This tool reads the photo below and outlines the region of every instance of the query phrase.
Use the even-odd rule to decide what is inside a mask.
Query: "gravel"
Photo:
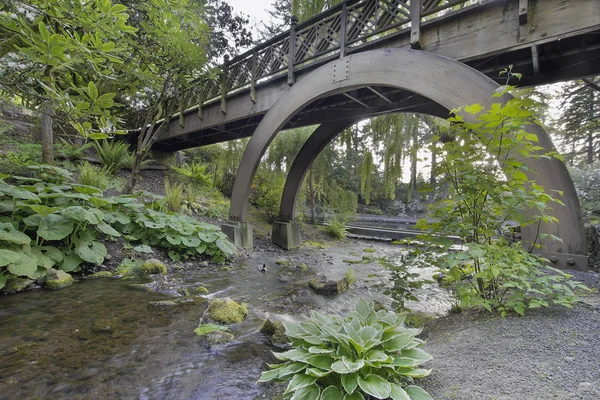
[[[574,399],[595,400],[600,399],[600,296],[597,291],[586,297],[572,309],[557,306],[546,309],[529,310],[524,317],[512,316],[501,318],[493,314],[477,312],[465,312],[451,315],[427,323],[423,335],[427,340],[424,349],[435,357],[426,366],[433,369],[432,375],[418,383],[436,399],[456,399],[499,400]],[[593,287],[598,287],[598,273],[578,273],[577,277]]]

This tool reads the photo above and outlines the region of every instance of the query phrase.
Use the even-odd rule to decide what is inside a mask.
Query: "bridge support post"
[[[226,234],[231,242],[235,244],[238,248],[242,248],[248,250],[253,250],[253,233],[252,226],[248,223],[236,221],[227,221],[221,225],[222,231]]]
[[[300,224],[295,221],[274,221],[272,228],[272,241],[279,246],[287,250],[297,248],[301,245],[301,239]]]

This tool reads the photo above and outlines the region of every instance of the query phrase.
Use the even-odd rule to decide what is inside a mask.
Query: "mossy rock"
[[[34,281],[27,278],[12,277],[7,280],[5,285],[2,289],[2,292],[9,294],[13,294],[21,292],[26,290]]]
[[[272,344],[276,345],[279,344],[284,344],[290,341],[289,340],[285,333],[285,327],[281,321],[273,320],[270,318],[265,320],[263,324],[260,329],[260,332],[269,338]]]
[[[84,279],[95,280],[93,279],[107,278],[111,278],[113,277],[113,273],[109,271],[101,271],[94,274],[88,276]]]
[[[296,269],[300,271],[307,271],[308,269],[308,267],[306,263],[301,263],[296,266]]]
[[[229,332],[223,331],[214,331],[205,335],[207,342],[210,347],[215,347],[222,346],[234,340],[235,339],[235,335]]]
[[[288,266],[288,267],[292,265],[292,264],[291,260],[287,259],[278,259],[277,261],[276,259],[276,264],[282,266]]]
[[[128,288],[135,290],[143,291],[148,292],[152,292],[154,291],[152,288],[145,284],[141,284],[135,283],[137,284],[130,284],[129,283]]]
[[[348,289],[350,283],[346,277],[345,277],[337,281],[333,280],[328,280],[324,278],[318,278],[312,279],[309,283],[309,287],[314,291],[319,294],[328,295],[333,295],[341,293]]]
[[[47,272],[45,286],[49,289],[61,289],[68,286],[72,285],[74,281],[71,275],[61,270],[49,269]]]
[[[239,304],[229,298],[223,299],[216,299],[210,302],[207,310],[208,314],[214,321],[225,324],[232,324],[241,322],[247,317],[248,311],[244,304]]]
[[[203,286],[200,286],[192,290],[193,293],[198,294],[204,294],[209,293],[208,289],[207,288]]]
[[[149,259],[142,264],[139,268],[140,272],[146,274],[158,274],[167,275],[167,269],[166,265],[159,260],[155,259]]]

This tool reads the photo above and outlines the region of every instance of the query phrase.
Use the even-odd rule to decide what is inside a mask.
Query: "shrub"
[[[582,213],[585,218],[591,221],[596,222],[600,217],[600,167],[597,163],[579,168],[575,167],[568,168],[570,173],[579,198],[581,203]]]
[[[432,398],[422,389],[414,384],[414,379],[428,376],[431,370],[417,368],[419,365],[431,359],[431,356],[419,348],[424,342],[417,337],[421,330],[404,327],[405,316],[382,310],[376,312],[372,301],[367,302],[360,300],[355,309],[345,317],[325,315],[313,311],[309,320],[305,322],[295,323],[284,322],[287,337],[291,340],[292,350],[273,354],[284,363],[271,366],[271,370],[263,372],[258,382],[278,381],[289,382],[284,394],[285,398],[304,399],[362,399],[369,396],[379,399],[404,399],[423,400]]]
[[[212,186],[213,182],[210,174],[206,173],[207,165],[195,162],[190,164],[185,164],[181,167],[172,167],[176,172],[184,177],[188,180],[192,182],[201,186]]]
[[[330,219],[327,225],[325,226],[324,231],[331,237],[335,239],[344,239],[347,234],[347,230],[346,226],[347,224],[347,220],[339,216],[335,216],[334,218]]]
[[[511,310],[523,315],[526,308],[536,308],[554,303],[569,306],[577,299],[572,290],[583,285],[566,282],[568,275],[550,269],[542,259],[525,251],[517,245],[509,246],[506,241],[494,239],[505,221],[514,221],[523,226],[533,225],[538,227],[542,224],[559,222],[547,212],[556,204],[563,205],[552,193],[548,193],[527,176],[531,174],[523,160],[530,158],[548,158],[559,157],[555,150],[541,154],[537,136],[525,130],[535,116],[527,109],[531,101],[515,98],[507,101],[504,105],[494,104],[487,111],[477,104],[454,110],[450,126],[441,129],[441,134],[452,139],[440,144],[435,136],[433,146],[439,146],[440,163],[450,188],[448,198],[438,201],[431,207],[430,220],[421,220],[416,227],[433,232],[424,239],[441,246],[442,254],[437,260],[443,271],[457,287],[458,298],[462,305],[480,305],[489,310],[497,310],[504,315]],[[448,235],[459,236],[467,250],[458,254],[446,251],[452,243]],[[531,243],[526,243],[530,252],[538,246],[538,239],[562,239],[546,234],[539,234]],[[476,122],[466,122],[461,114],[469,114]],[[493,96],[503,96],[507,88]]]
[[[85,155],[86,151],[94,145],[91,143],[75,144],[63,138],[59,138],[59,142],[57,145],[57,149],[60,156],[66,160],[75,161],[82,159]]]
[[[129,144],[122,141],[115,141],[101,140],[103,141],[94,142],[94,146],[96,150],[102,166],[107,168],[107,170],[112,174],[122,168],[128,157],[130,157]]]
[[[93,166],[88,162],[86,162],[77,168],[79,173],[77,178],[77,182],[84,185],[92,186],[104,190],[108,187],[110,174],[106,167],[100,168]]]
[[[0,176],[0,277],[0,290],[9,278],[15,276],[36,279],[45,276],[47,270],[54,268],[67,272],[78,271],[83,263],[101,265],[108,251],[100,239],[111,237],[116,238],[124,236],[127,241],[140,244],[133,249],[137,252],[148,252],[148,246],[158,246],[168,249],[171,259],[176,260],[194,255],[206,255],[218,262],[235,253],[235,246],[228,242],[226,235],[215,226],[199,222],[184,216],[167,214],[153,209],[155,203],[146,201],[141,195],[110,198],[100,198],[101,191],[94,187],[71,183],[72,179],[68,171],[53,166],[31,166],[29,170],[36,174],[35,178],[18,178],[19,185],[11,183],[15,178]]]
[[[184,193],[185,195],[184,185],[180,183],[175,183],[171,184],[169,179],[165,179],[164,184],[165,194],[164,201],[165,207],[169,210],[173,212],[178,212],[182,207],[184,203]]]

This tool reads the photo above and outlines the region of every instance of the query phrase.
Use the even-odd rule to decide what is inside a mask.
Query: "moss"
[[[369,253],[375,253],[376,251],[375,249],[371,248],[366,248],[362,251]]]
[[[284,266],[288,266],[288,267],[292,265],[292,262],[290,260],[286,259],[278,259],[277,261],[276,259],[276,264],[279,265]]]
[[[138,290],[148,292],[153,292],[153,289],[148,286],[144,284],[131,284],[127,287],[131,289]]]
[[[422,327],[427,322],[435,319],[435,316],[426,313],[420,312],[416,312],[412,311],[412,312],[406,315],[405,324],[412,327],[418,328]]]
[[[45,286],[49,289],[60,289],[72,285],[74,281],[71,275],[65,272],[60,270],[51,269],[47,271],[46,282]]]
[[[12,277],[8,279],[5,285],[2,289],[2,292],[9,294],[19,293],[27,289],[33,282],[33,280],[25,278]]]
[[[203,286],[200,286],[192,290],[196,294],[204,294],[209,293],[209,292],[207,288]]]
[[[309,287],[314,291],[319,294],[328,295],[332,295],[341,293],[348,289],[350,283],[346,277],[345,277],[337,281],[331,280],[327,280],[323,278],[318,278],[312,279],[309,283]]]
[[[281,321],[272,321],[271,319],[267,319],[260,328],[260,332],[265,335],[268,336],[273,344],[281,344],[289,342],[288,338],[285,334],[285,327]]]
[[[302,263],[296,266],[297,271],[298,270],[303,271],[307,271],[308,269],[308,268],[307,264],[303,263]]]
[[[217,322],[227,324],[238,323],[244,320],[248,313],[245,304],[239,304],[229,298],[224,299],[216,299],[211,302],[207,310],[210,317]]]
[[[144,262],[139,268],[141,273],[148,274],[158,274],[167,275],[167,268],[165,264],[160,261],[156,259],[151,259]]]
[[[86,279],[90,279],[109,278],[113,277],[113,276],[112,272],[108,271],[101,271],[94,274],[87,276]]]
[[[207,342],[210,347],[221,346],[230,342],[235,339],[235,335],[229,332],[221,331],[215,331],[205,335]]]

